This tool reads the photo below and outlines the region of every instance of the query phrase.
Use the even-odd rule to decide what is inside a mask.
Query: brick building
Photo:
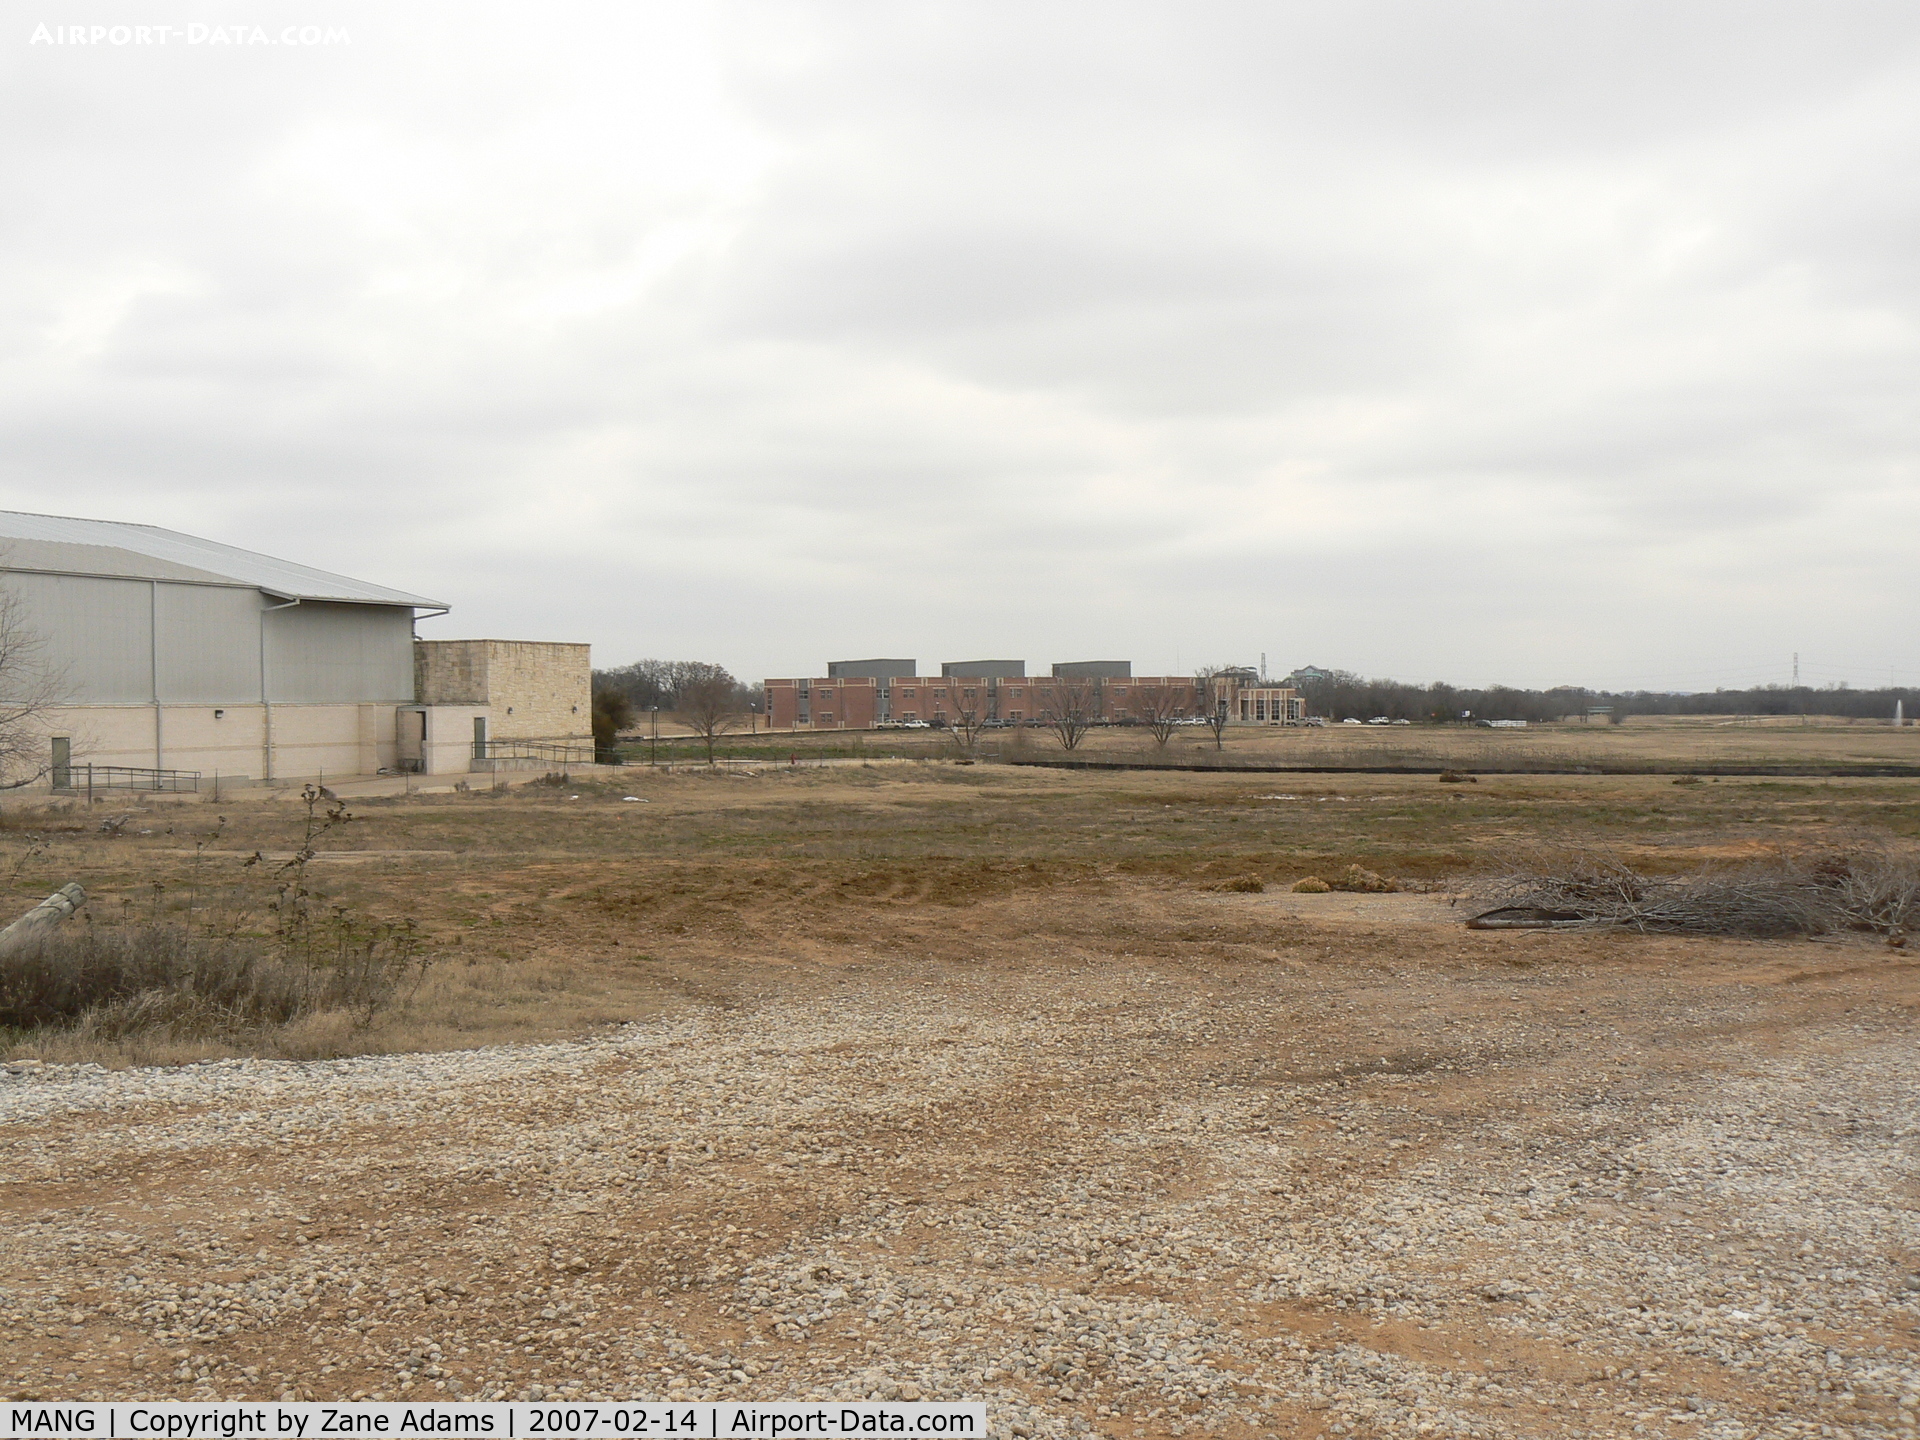
[[[951,724],[962,714],[1001,724],[1044,724],[1065,709],[1077,710],[1094,723],[1135,725],[1156,711],[1172,710],[1198,718],[1215,706],[1224,707],[1232,724],[1289,724],[1303,718],[1296,692],[1235,673],[1205,683],[1190,675],[1136,677],[1112,672],[1131,668],[1124,662],[1098,662],[1107,673],[1085,673],[1090,667],[1056,665],[1054,675],[1029,677],[1021,673],[963,674],[959,665],[944,665],[942,675],[855,675],[844,672],[857,662],[836,662],[829,677],[766,680],[765,703],[770,729],[869,729],[877,725],[919,722],[937,726]],[[995,662],[997,670],[1025,669],[1016,662]]]
[[[765,680],[765,711],[770,729],[869,729],[885,717],[882,706],[882,681],[872,676],[833,676],[829,677]],[[902,682],[896,679],[884,683],[896,685]]]

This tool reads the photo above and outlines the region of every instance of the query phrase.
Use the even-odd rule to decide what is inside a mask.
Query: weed
[[[225,831],[226,817],[196,841],[181,901],[177,906],[165,881],[149,881],[144,905],[124,896],[119,924],[55,934],[0,959],[0,1027],[29,1031],[68,1026],[105,1041],[160,1031],[176,1041],[285,1025],[319,1013],[342,1012],[357,1029],[371,1026],[377,1014],[416,990],[428,967],[414,921],[372,921],[316,893],[308,876],[324,837],[353,820],[343,804],[310,785],[301,795],[305,808],[301,838],[292,856],[275,867],[258,850],[243,864],[243,874],[266,872],[272,888],[264,900],[238,886],[219,889],[208,884],[208,847]]]
[[[311,990],[300,970],[272,957],[263,946],[204,938],[179,925],[141,925],[125,929],[88,928],[53,936],[0,958],[0,1026],[25,1030],[89,1019],[95,1032],[116,1037],[138,1029],[164,1027],[189,1034],[286,1023],[311,1008]]]

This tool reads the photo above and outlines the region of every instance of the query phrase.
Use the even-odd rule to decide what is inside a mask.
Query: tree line
[[[688,692],[720,684],[730,687],[743,711],[758,697],[758,688],[738,682],[723,666],[707,662],[642,659],[624,666],[593,671],[593,692],[622,695],[636,713],[652,710],[677,711]]]
[[[669,712],[705,741],[708,759],[712,759],[715,740],[737,726],[754,708],[760,688],[737,680],[723,666],[707,662],[644,659],[619,667],[592,672],[592,725],[596,749],[603,758],[611,757],[618,734],[635,726],[642,715],[653,710]]]
[[[1289,679],[1305,701],[1307,713],[1334,720],[1386,718],[1423,722],[1474,720],[1522,720],[1542,722],[1582,716],[1605,707],[1616,722],[1632,715],[1686,715],[1823,716],[1858,718],[1892,718],[1897,701],[1903,701],[1908,717],[1915,716],[1920,690],[1898,687],[1856,690],[1848,687],[1770,686],[1682,694],[1646,691],[1611,691],[1568,686],[1539,690],[1503,686],[1461,687],[1439,682],[1421,685],[1334,671],[1324,675]]]
[[[1384,718],[1422,723],[1505,720],[1558,721],[1604,710],[1614,723],[1633,715],[1727,715],[1892,718],[1897,701],[1920,719],[1920,689],[1781,686],[1685,693],[1613,691],[1568,685],[1539,690],[1505,686],[1468,687],[1439,682],[1422,685],[1336,670],[1289,678],[1309,714],[1333,720]],[[760,697],[760,687],[739,681],[721,665],[706,662],[647,659],[593,673],[593,728],[597,748],[610,754],[618,734],[634,727],[649,710],[669,712],[705,740],[710,756],[715,738],[741,725]],[[1055,684],[1037,720],[1060,733],[1063,745],[1071,750],[1099,713],[1092,685]],[[1156,707],[1141,686],[1135,712],[1161,742],[1187,708],[1184,688]],[[1216,725],[1216,744],[1226,723],[1225,712],[1201,714]],[[1203,683],[1227,671],[1212,666],[1197,675]],[[975,722],[970,716],[962,724],[969,742]]]

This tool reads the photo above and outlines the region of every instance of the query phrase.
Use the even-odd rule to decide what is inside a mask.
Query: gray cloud
[[[1867,682],[1920,660],[1897,617],[1913,605],[1920,345],[1920,24],[1908,6],[1118,5],[356,6],[253,6],[263,29],[319,21],[352,33],[340,47],[44,47],[17,14],[0,54],[0,406],[0,505],[161,522],[449,598],[457,608],[434,632],[591,638],[607,663],[649,654],[712,656],[748,674],[815,671],[831,653],[1128,655],[1152,669],[1258,654],[1430,678],[1697,685],[1781,677],[1793,649]],[[231,21],[195,0],[175,23]],[[47,24],[99,20],[64,0]]]

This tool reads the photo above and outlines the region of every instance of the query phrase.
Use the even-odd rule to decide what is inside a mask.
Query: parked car
[[[1358,719],[1349,717],[1340,722],[1345,725],[1361,725],[1365,723]]]
[[[1386,726],[1392,723],[1391,718],[1384,716],[1376,716],[1366,722],[1366,723],[1373,726]]]

